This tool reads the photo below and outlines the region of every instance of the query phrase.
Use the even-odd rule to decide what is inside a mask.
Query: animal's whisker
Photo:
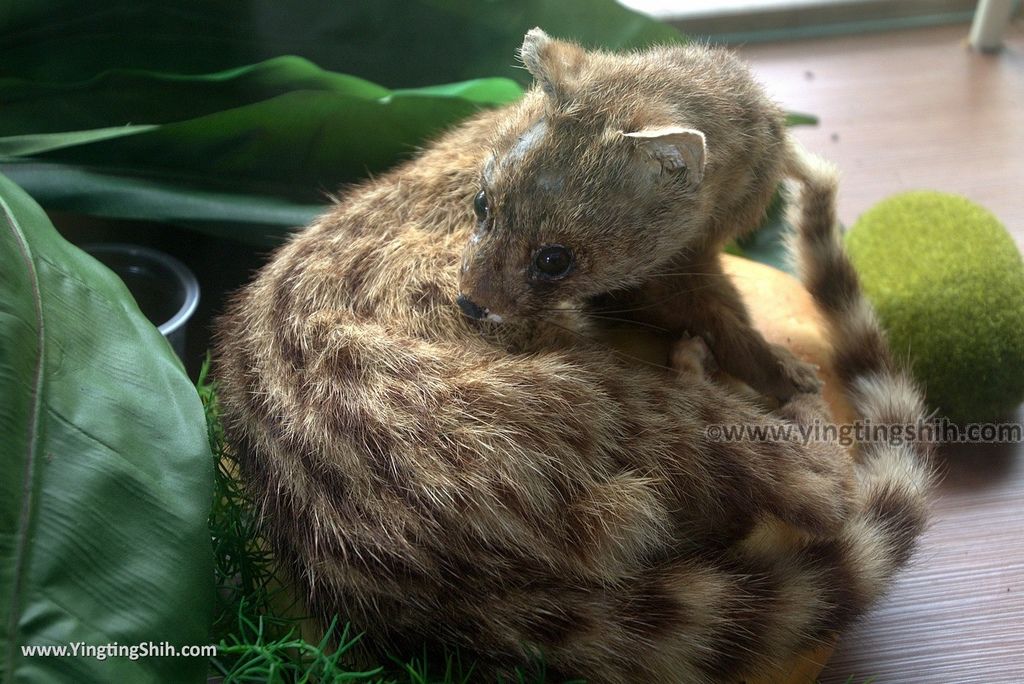
[[[698,287],[689,288],[675,292],[670,295],[639,306],[616,309],[599,309],[600,313],[605,314],[616,314],[629,313],[651,309],[672,301],[679,297],[691,294],[715,286],[711,283],[707,283]]]
[[[656,363],[622,351],[611,347],[605,347],[612,353],[617,356],[661,370],[673,370],[670,366]],[[560,329],[588,342],[593,342],[593,340],[585,335],[569,327],[550,319],[544,319],[546,323]]]
[[[700,276],[701,277],[718,277],[729,278],[728,274],[717,272],[674,271],[667,271],[665,272],[656,272],[648,274],[645,274],[644,278],[671,277]]]
[[[637,306],[614,309],[596,309],[592,307],[554,307],[541,309],[541,313],[559,312],[578,313],[590,315],[626,314],[651,309],[671,301],[679,297],[691,294],[707,288],[714,287],[714,283],[705,283],[700,286],[677,291],[666,297]]]
[[[625,323],[631,325],[643,327],[665,333],[669,332],[668,328],[651,323],[622,317],[610,316],[600,313],[593,312],[588,315],[595,319],[613,322]]]
[[[545,310],[546,313],[561,312],[566,312],[585,313],[588,317],[600,320],[627,324],[651,329],[660,332],[665,333],[669,332],[667,328],[651,323],[628,318],[605,315],[604,312],[594,311],[588,311],[583,309],[571,310],[562,308],[560,309],[549,309]]]

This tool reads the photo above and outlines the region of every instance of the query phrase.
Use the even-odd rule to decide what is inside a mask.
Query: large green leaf
[[[522,91],[515,82],[499,77],[417,89],[390,90],[358,78],[327,72],[299,57],[279,57],[257,65],[214,74],[190,76],[119,70],[78,84],[34,83],[7,78],[0,87],[12,93],[9,107],[0,109],[0,131],[13,133],[0,139],[0,157],[4,170],[47,207],[108,217],[171,221],[257,243],[306,223],[341,185],[387,168],[428,138],[486,105],[501,104],[518,98]],[[68,127],[98,126],[87,130],[59,130]],[[147,122],[117,127],[123,121]]]
[[[313,218],[326,209],[326,204],[299,203],[267,194],[262,195],[221,192],[181,185],[158,178],[120,176],[90,167],[26,161],[0,164],[0,171],[22,187],[29,188],[48,208],[106,218],[154,221],[189,227],[210,234],[256,245],[266,246],[278,243],[289,231],[309,224]]]
[[[153,0],[23,0],[0,11],[0,163],[44,206],[113,217],[171,220],[256,242],[297,225],[284,218],[292,208],[322,205],[342,185],[388,168],[449,126],[483,107],[503,104],[518,97],[528,77],[513,56],[527,30],[538,24],[557,35],[612,49],[683,40],[676,30],[606,0],[525,0],[509,3],[462,0],[317,0],[295,4],[253,0],[184,0],[171,5]],[[252,218],[265,208],[270,216]]]
[[[294,91],[320,91],[337,93],[368,100],[376,100],[390,95],[390,90],[360,78],[327,71],[299,56],[279,56],[260,63],[217,72],[198,75],[147,71],[134,68],[117,68],[95,74],[82,81],[69,82],[54,80],[0,78],[0,90],[4,95],[4,106],[0,120],[0,130],[5,135],[58,132],[138,124],[158,124],[194,118],[219,111],[257,102]],[[513,98],[519,90],[513,87]]]
[[[12,92],[0,113],[0,159],[31,157],[38,160],[104,168],[121,176],[149,178],[203,189],[267,194],[317,201],[343,184],[379,171],[413,152],[415,145],[478,110],[481,104],[498,105],[517,99],[522,91],[512,80],[495,78],[421,89],[393,91],[355,77],[330,73],[298,57],[279,57],[251,67],[200,76],[169,75],[135,71],[107,73],[77,85],[32,83],[10,80],[0,84],[0,92]]]
[[[317,79],[333,88],[325,92],[305,90],[176,125],[138,125],[69,132],[13,135],[0,140],[0,169],[50,208],[108,218],[163,221],[260,245],[273,244],[290,230],[305,225],[325,208],[328,199],[324,190],[388,166],[394,157],[410,151],[425,122],[416,118],[415,107],[432,112],[441,122],[472,110],[477,102],[498,102],[518,95],[518,87],[504,79],[485,79],[405,91],[390,91],[356,79],[335,78],[303,60],[282,58],[257,66],[209,76],[180,78],[132,72],[133,84],[144,90],[152,81],[200,84],[212,82],[231,85],[234,79],[266,74],[277,81],[288,67],[311,85]],[[356,102],[333,118],[329,106],[323,121],[315,108],[297,107],[298,116],[277,118],[283,102],[347,101]],[[312,130],[326,144],[315,149],[300,140]],[[376,98],[365,102],[345,91],[349,83]],[[83,98],[83,113],[94,100],[93,110],[103,110],[104,97]],[[349,137],[343,121],[361,124],[363,136]],[[792,114],[790,126],[816,122],[812,116]],[[0,109],[0,122],[19,118]],[[61,89],[36,85],[36,93]],[[308,150],[310,156],[300,157],[294,150]]]
[[[678,31],[608,0],[357,0],[307,0],[292,3],[269,0],[179,0],[169,3],[158,0],[19,0],[0,9],[0,76],[13,76],[40,81],[83,81],[108,70],[127,68],[164,72],[198,74],[229,69],[287,54],[302,56],[328,70],[356,75],[392,87],[411,87],[490,76],[505,76],[526,83],[530,76],[517,67],[513,55],[527,29],[540,25],[551,34],[613,49],[680,40]]]
[[[22,647],[156,643],[170,642],[176,646],[207,643],[212,600],[212,555],[206,525],[212,490],[211,459],[199,397],[167,343],[141,313],[120,279],[93,259],[62,239],[33,200],[6,178],[0,177],[0,397],[0,659],[0,682],[199,681],[208,666],[205,658],[25,657]]]
[[[33,136],[29,147],[23,135],[0,139],[0,159],[24,156],[26,147],[34,159],[106,168],[121,175],[155,177],[205,188],[244,192],[261,192],[315,202],[340,186],[384,169],[415,150],[415,145],[478,110],[477,104],[457,96],[423,94],[413,91],[389,93],[386,97],[369,99],[340,92],[297,90],[262,101],[179,122],[125,129],[125,133],[81,142],[82,132]],[[497,101],[517,98],[520,92],[515,83],[502,79],[493,84]]]

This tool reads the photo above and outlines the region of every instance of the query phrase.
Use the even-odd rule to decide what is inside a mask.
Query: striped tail
[[[918,537],[926,526],[929,494],[934,479],[932,465],[933,442],[919,432],[928,417],[922,394],[907,373],[895,362],[874,311],[862,292],[859,279],[842,245],[835,207],[838,173],[832,165],[812,156],[791,140],[789,174],[801,183],[789,216],[795,228],[793,251],[803,281],[828,323],[834,348],[834,364],[860,420],[877,432],[858,446],[855,458],[861,507],[845,529],[851,564],[856,571],[858,592],[868,604],[883,592],[897,570],[909,560]]]

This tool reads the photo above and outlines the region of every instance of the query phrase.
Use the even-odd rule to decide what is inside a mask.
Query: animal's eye
[[[478,220],[482,222],[488,217],[489,211],[489,207],[487,197],[484,191],[482,190],[475,196],[473,201],[474,211]]]
[[[573,255],[569,249],[560,245],[549,245],[541,248],[534,257],[534,266],[539,274],[548,279],[559,279],[566,276],[571,271],[573,264]]]

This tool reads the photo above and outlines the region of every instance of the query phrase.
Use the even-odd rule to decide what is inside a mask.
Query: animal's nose
[[[460,293],[457,298],[456,302],[464,314],[469,317],[477,320],[484,319],[487,315],[487,310],[484,308],[479,306],[464,295]]]

